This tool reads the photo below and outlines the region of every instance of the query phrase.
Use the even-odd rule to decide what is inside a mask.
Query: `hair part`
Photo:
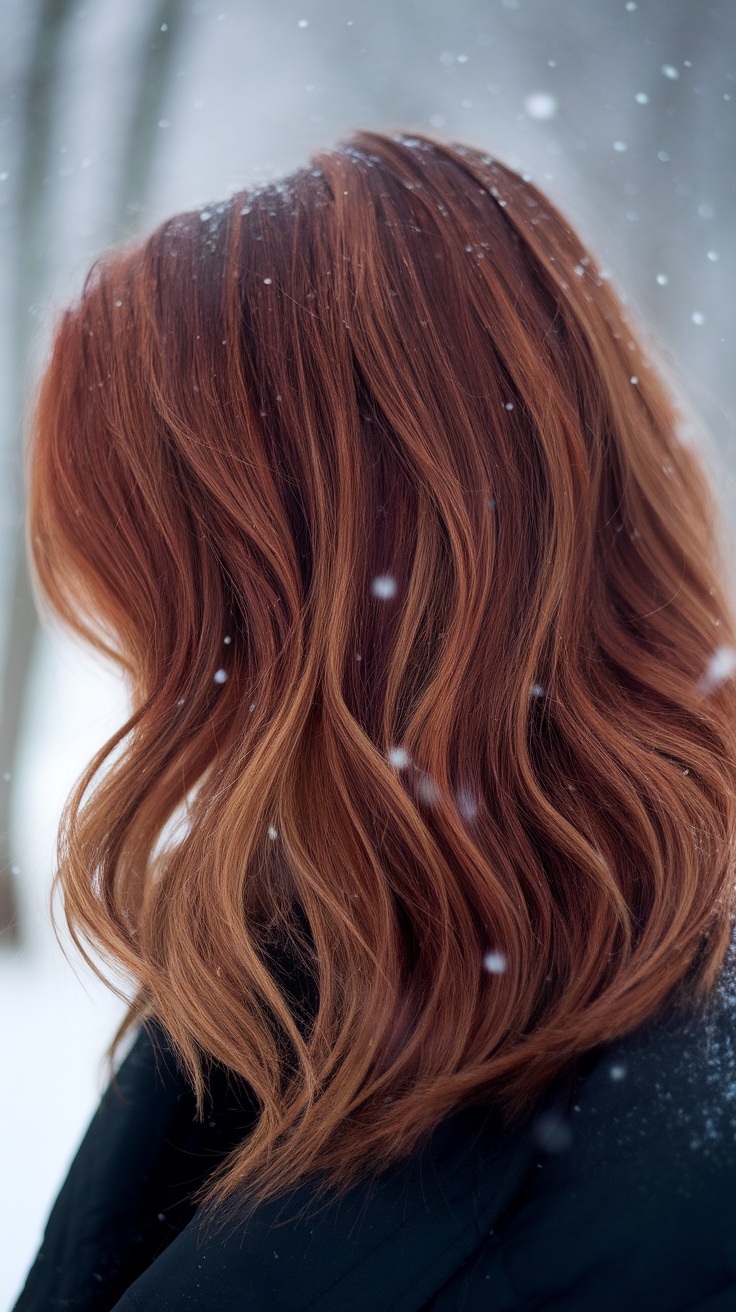
[[[60,317],[27,442],[28,540],[37,599],[122,668],[131,688],[132,715],[85,769],[61,816],[56,879],[76,946],[92,943],[135,982],[136,992],[107,1055],[138,1021],[160,1020],[203,1106],[207,1062],[221,1062],[251,1085],[260,1110],[255,1128],[208,1179],[200,1200],[221,1216],[247,1213],[308,1175],[335,1189],[408,1153],[448,1113],[471,1101],[499,1106],[508,1125],[530,1114],[550,1082],[582,1056],[654,1017],[680,986],[690,1001],[708,999],[724,961],[734,910],[735,757],[734,608],[722,585],[717,498],[697,450],[678,439],[676,406],[596,262],[552,203],[529,181],[482,152],[428,138],[360,132],[286,179],[167,221],[142,242],[98,259],[77,302]]]

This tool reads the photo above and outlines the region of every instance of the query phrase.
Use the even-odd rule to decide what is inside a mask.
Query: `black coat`
[[[514,1134],[502,1133],[495,1111],[467,1107],[442,1122],[423,1151],[381,1174],[371,1190],[358,1186],[337,1205],[305,1213],[310,1185],[259,1209],[246,1227],[208,1239],[197,1233],[197,1213],[186,1197],[252,1125],[256,1112],[248,1087],[216,1067],[209,1085],[210,1108],[203,1122],[194,1121],[194,1102],[159,1031],[155,1043],[142,1029],[112,1084],[101,1100],[48,1219],[45,1237],[14,1311],[142,1312],[381,1312],[686,1312],[736,1312],[736,983],[730,966],[708,1013],[686,1015],[671,1006],[627,1038],[589,1054],[577,1070],[555,1082],[542,1110]]]

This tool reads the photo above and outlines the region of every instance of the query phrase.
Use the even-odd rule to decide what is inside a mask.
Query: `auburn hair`
[[[132,714],[89,764],[64,805],[52,894],[60,884],[68,927],[85,959],[89,943],[135,984],[107,1060],[138,1021],[162,1027],[203,1111],[208,1063],[221,1063],[250,1086],[259,1112],[252,1129],[209,1177],[198,1195],[205,1213],[234,1205],[243,1215],[309,1176],[338,1191],[411,1152],[442,1119],[464,1104],[494,1105],[510,1127],[533,1113],[549,1084],[586,1054],[643,1024],[674,997],[708,1003],[724,961],[733,923],[736,754],[736,626],[715,483],[696,444],[683,438],[681,407],[596,260],[545,194],[495,157],[425,136],[359,131],[290,176],[163,222],[148,238],[97,260],[76,303],[61,314],[34,401],[26,448],[27,534],[35,599],[122,669]]]

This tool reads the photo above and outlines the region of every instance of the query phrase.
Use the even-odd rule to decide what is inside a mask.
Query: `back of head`
[[[203,1062],[214,1057],[251,1081],[263,1111],[255,1131],[214,1178],[208,1198],[223,1203],[247,1186],[250,1204],[320,1168],[339,1186],[368,1163],[390,1162],[463,1100],[497,1101],[514,1120],[575,1057],[640,1025],[686,980],[695,998],[711,991],[726,953],[732,915],[736,698],[733,609],[720,581],[717,502],[698,452],[679,439],[677,410],[595,261],[560,214],[530,182],[476,150],[363,131],[287,179],[168,221],[137,246],[102,257],[57,328],[28,443],[29,539],[39,599],[120,664],[131,686],[132,716],[80,779],[61,821],[58,877],[74,937],[94,943],[136,980],[137,994],[116,1043],[137,1018],[156,1015],[169,1033],[201,1098]],[[178,813],[185,830],[166,844],[161,835]],[[294,964],[292,978],[276,971],[278,953]]]

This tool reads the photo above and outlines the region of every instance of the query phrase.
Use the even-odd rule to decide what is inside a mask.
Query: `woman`
[[[128,1035],[134,1044],[108,1087],[54,1207],[17,1310],[433,1309],[703,1309],[736,1308],[736,1100],[731,962],[736,824],[736,629],[716,497],[699,454],[679,438],[677,411],[601,270],[559,213],[529,181],[478,151],[421,138],[362,132],[288,179],[165,223],[142,243],[97,261],[78,303],[62,316],[37,400],[28,451],[28,539],[38,599],[122,668],[131,692],[132,716],[87,768],[62,816],[57,878],[76,943],[93,943],[135,981],[135,997],[108,1054]]]

